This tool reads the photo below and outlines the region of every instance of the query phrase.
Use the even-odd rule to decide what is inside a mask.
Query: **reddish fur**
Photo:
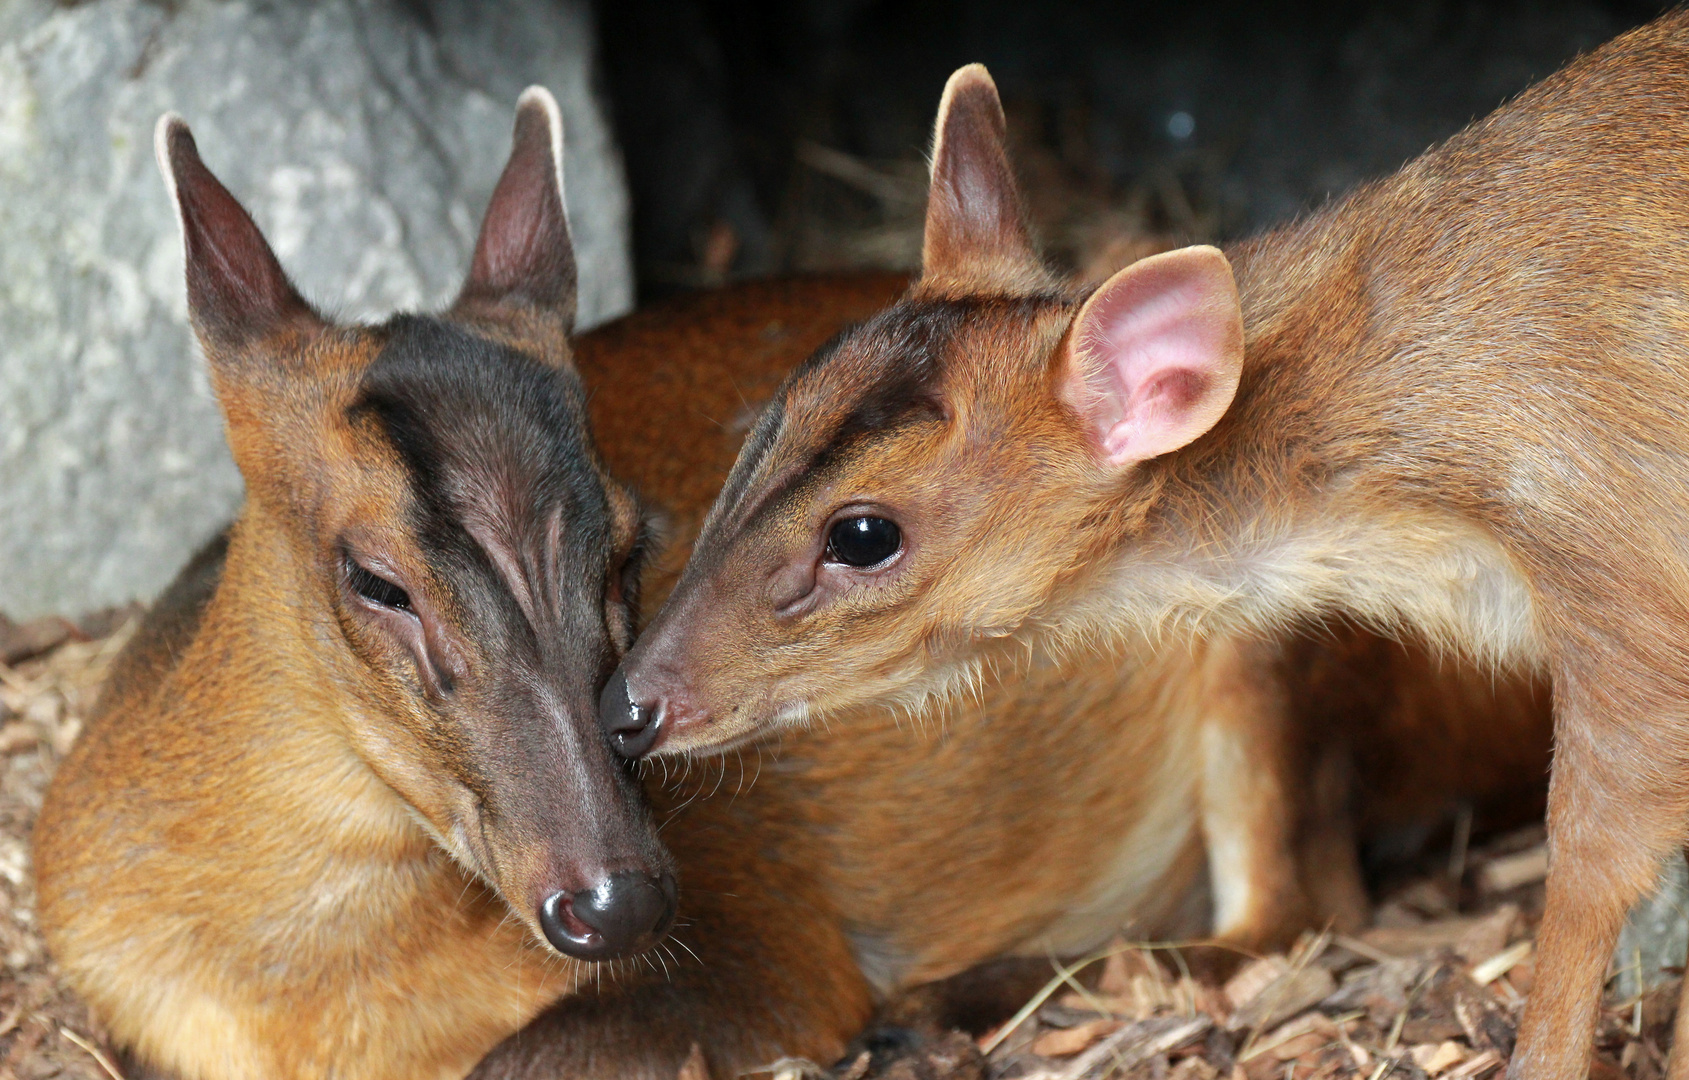
[[[1011,284],[996,240],[974,261],[951,244],[908,297],[783,388],[765,436],[743,456],[676,592],[624,664],[630,695],[664,709],[668,753],[740,744],[784,724],[894,698],[916,708],[1030,649],[1073,649],[1148,633],[1276,633],[1297,620],[1347,613],[1392,632],[1414,632],[1488,662],[1545,671],[1555,686],[1557,753],[1549,811],[1552,864],[1537,980],[1512,1068],[1516,1076],[1564,1080],[1583,1075],[1605,966],[1627,907],[1651,885],[1661,858],[1689,837],[1689,585],[1681,523],[1689,513],[1689,375],[1682,356],[1689,333],[1689,14],[1674,13],[1589,55],[1400,172],[1293,226],[1232,249],[1245,338],[1236,401],[1205,436],[1149,462],[1110,461],[1064,391],[1086,359],[1070,336],[1087,294],[1081,287]],[[903,526],[904,552],[870,573],[821,558],[826,527],[839,513],[888,515]],[[993,137],[976,117],[978,73],[961,72],[967,112],[939,141]],[[971,214],[961,188],[933,200],[942,213]],[[981,218],[1000,225],[1006,198],[994,194]]]
[[[1142,892],[1101,911],[1090,938],[1057,938],[1060,952],[1085,948],[1119,928],[1148,937],[1206,937],[1212,930],[1205,889],[1200,727],[1225,723],[1254,741],[1245,776],[1264,794],[1252,809],[1248,868],[1259,902],[1227,940],[1248,949],[1284,943],[1305,927],[1359,918],[1353,825],[1374,829],[1435,816],[1459,798],[1516,808],[1519,777],[1537,778],[1522,796],[1527,808],[1546,774],[1547,710],[1539,688],[1346,630],[1281,652],[1209,645],[1050,660],[986,680],[978,699],[944,704],[919,729],[873,707],[782,738],[778,747],[694,766],[701,775],[658,797],[666,806],[717,788],[682,812],[663,832],[682,865],[683,927],[675,936],[704,963],[675,948],[671,971],[622,979],[606,998],[570,1000],[539,1024],[556,1047],[587,1047],[603,1068],[666,1080],[696,1040],[722,1077],[785,1052],[830,1062],[868,1015],[870,988],[858,960],[883,962],[878,991],[898,991],[1008,953],[1043,957],[1050,933],[1110,879],[1123,840],[1164,796],[1176,807],[1155,833],[1170,845],[1165,861],[1141,859]],[[792,365],[835,332],[894,299],[904,282],[873,278],[760,283],[672,302],[582,337],[576,359],[592,392],[594,429],[607,465],[663,510],[673,544],[648,579],[654,605],[666,593],[733,458],[750,415]],[[483,1077],[539,1076],[519,1056],[527,1031],[482,1065]],[[1357,727],[1370,733],[1353,775],[1347,770]],[[1443,750],[1459,748],[1472,772],[1453,776]],[[545,1059],[559,1069],[578,1057]]]

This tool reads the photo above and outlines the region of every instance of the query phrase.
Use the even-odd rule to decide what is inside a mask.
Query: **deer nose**
[[[638,702],[633,699],[623,670],[619,667],[602,692],[599,705],[600,721],[616,752],[626,759],[637,759],[651,752],[661,733],[665,710],[661,699],[651,702]]]
[[[578,959],[593,961],[621,958],[647,950],[661,940],[672,926],[677,906],[677,887],[673,875],[665,872],[655,877],[630,871],[612,873],[589,891],[573,894],[561,890],[546,898],[540,908],[540,923],[547,940],[562,953]]]

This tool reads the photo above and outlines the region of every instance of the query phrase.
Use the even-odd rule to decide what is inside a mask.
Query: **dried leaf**
[[[1272,1027],[1318,1003],[1336,990],[1335,978],[1321,967],[1306,967],[1282,975],[1255,994],[1245,1005],[1235,1009],[1226,1024],[1227,1030],[1234,1031]]]
[[[1275,955],[1253,961],[1243,966],[1222,988],[1233,1010],[1239,1009],[1250,1003],[1269,985],[1292,970],[1285,957]]]
[[[1186,1045],[1202,1037],[1213,1024],[1207,1016],[1185,1019],[1167,1017],[1152,1019],[1129,1025],[1100,1041],[1074,1059],[1063,1076],[1067,1080],[1097,1080],[1116,1071],[1123,1073],[1143,1062]]]
[[[1410,1051],[1410,1057],[1424,1072],[1433,1077],[1464,1061],[1467,1055],[1465,1050],[1457,1043],[1451,1040],[1436,1044],[1424,1044],[1412,1047]]]
[[[1447,1074],[1447,1080],[1475,1080],[1503,1064],[1502,1056],[1494,1050],[1486,1050],[1470,1059]]]
[[[1505,905],[1488,915],[1447,918],[1414,926],[1374,927],[1358,935],[1363,943],[1391,956],[1407,957],[1448,948],[1470,961],[1487,958],[1502,949],[1518,919],[1519,909],[1513,905]]]
[[[1033,1041],[1031,1049],[1034,1054],[1047,1057],[1067,1057],[1089,1048],[1100,1039],[1121,1029],[1124,1025],[1123,1021],[1106,1018],[1100,1018],[1063,1029],[1055,1029],[1042,1033]]]
[[[1548,851],[1545,843],[1522,852],[1493,859],[1486,863],[1479,872],[1477,882],[1480,890],[1487,893],[1505,892],[1526,885],[1542,881],[1546,878],[1548,870]]]
[[[1263,1053],[1273,1052],[1281,1060],[1290,1060],[1341,1037],[1342,1031],[1332,1019],[1319,1012],[1307,1012],[1291,1020],[1255,1041],[1246,1054],[1239,1060],[1248,1061]],[[1303,1047],[1287,1053],[1282,1050],[1290,1044],[1299,1044]],[[1311,1037],[1313,1042],[1306,1042]]]
[[[1519,963],[1532,954],[1533,944],[1528,940],[1524,940],[1504,949],[1473,967],[1471,974],[1474,982],[1481,986],[1486,986],[1511,970]]]

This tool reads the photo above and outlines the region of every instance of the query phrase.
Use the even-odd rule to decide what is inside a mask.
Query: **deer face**
[[[1158,489],[1157,471],[1142,466],[1199,437],[1223,414],[1237,385],[1243,329],[1228,265],[1214,248],[1189,248],[1137,262],[1089,296],[1054,283],[1035,257],[1004,146],[1002,113],[989,77],[977,66],[953,75],[940,108],[921,278],[905,300],[824,349],[793,375],[757,424],[703,530],[681,582],[604,692],[600,714],[622,753],[711,750],[749,740],[775,727],[872,701],[908,705],[967,682],[984,665],[1020,652],[1054,618],[1073,624],[1073,606],[1091,572],[1133,530]]]
[[[519,104],[513,152],[487,213],[469,277],[456,304],[440,317],[400,316],[374,327],[338,327],[323,321],[295,292],[250,218],[205,168],[184,125],[169,116],[159,126],[159,156],[178,202],[185,237],[191,312],[210,364],[249,499],[239,527],[273,533],[284,602],[314,639],[351,750],[398,794],[443,850],[499,892],[539,939],[572,956],[591,960],[635,952],[659,941],[673,919],[676,897],[671,861],[654,836],[637,784],[610,749],[594,718],[595,693],[631,640],[643,526],[636,500],[604,473],[593,447],[566,337],[574,305],[574,264],[562,205],[560,117],[548,93],[534,89]]]

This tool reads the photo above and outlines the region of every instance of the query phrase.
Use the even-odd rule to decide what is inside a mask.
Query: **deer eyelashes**
[[[407,613],[413,612],[410,596],[403,588],[365,568],[348,554],[345,558],[345,573],[347,585],[360,597],[377,606]]]

